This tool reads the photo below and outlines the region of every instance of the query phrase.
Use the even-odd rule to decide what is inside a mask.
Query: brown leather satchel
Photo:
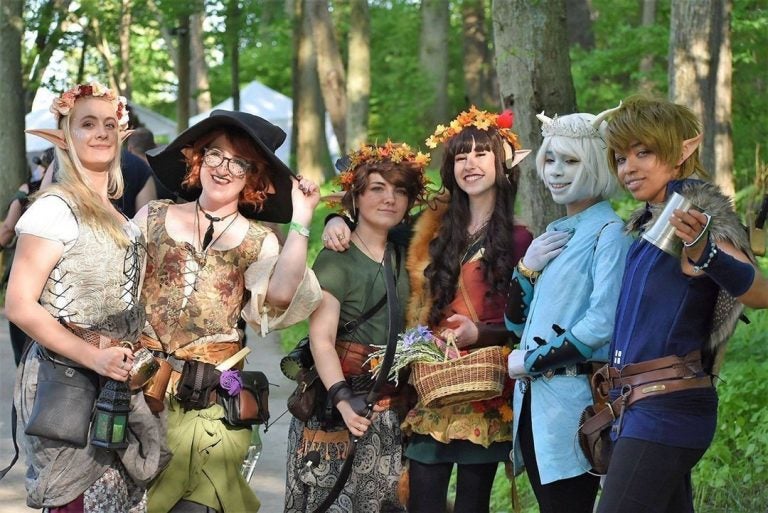
[[[287,404],[288,409],[294,417],[303,422],[307,422],[313,415],[321,412],[319,411],[325,403],[326,390],[314,366],[308,369],[301,369],[296,378],[298,385],[288,399]]]
[[[226,392],[219,389],[218,394],[219,403],[224,407],[226,414],[224,419],[229,425],[243,427],[267,423],[270,417],[268,405],[269,383],[265,373],[258,371],[241,371],[240,374],[243,387],[237,395],[231,396]]]

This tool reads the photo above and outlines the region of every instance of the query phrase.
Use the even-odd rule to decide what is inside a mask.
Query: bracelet
[[[289,231],[293,230],[302,236],[309,238],[310,234],[310,230],[306,227],[295,221],[291,221],[289,224]]]
[[[539,271],[535,271],[525,266],[522,257],[517,264],[517,268],[520,274],[526,278],[533,284],[540,275],[542,273]]]
[[[708,268],[717,254],[717,245],[712,243],[708,238],[707,242],[708,250],[707,254],[707,248],[705,248],[705,253],[695,262],[688,257],[688,261],[692,266],[693,271],[697,273],[701,272]],[[702,261],[705,255],[706,253],[706,260]],[[695,242],[690,245],[692,245],[696,242]]]

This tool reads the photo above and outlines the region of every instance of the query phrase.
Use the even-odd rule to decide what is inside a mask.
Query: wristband
[[[697,262],[688,259],[696,272],[704,271],[714,282],[732,296],[737,298],[747,292],[752,285],[755,275],[755,270],[753,265],[741,261],[719,249],[709,238],[704,252]]]
[[[306,227],[295,221],[291,221],[289,224],[289,231],[295,231],[300,235],[309,238],[310,234],[310,230]]]
[[[328,396],[335,407],[340,401],[345,400],[349,401],[352,396],[352,391],[350,386],[345,380],[341,380],[331,386],[328,390]]]

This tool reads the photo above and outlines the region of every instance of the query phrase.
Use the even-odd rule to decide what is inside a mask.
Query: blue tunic
[[[547,227],[547,231],[575,230],[565,250],[545,267],[535,286],[529,313],[520,344],[521,350],[535,349],[538,345],[533,338],[538,336],[550,342],[556,335],[552,328],[555,323],[569,330],[594,351],[592,359],[598,361],[608,361],[608,345],[613,329],[614,317],[626,254],[632,239],[624,233],[624,225],[606,200],[574,215],[556,220]],[[536,456],[541,482],[545,484],[583,474],[589,466],[574,439],[582,410],[593,401],[587,375],[540,377],[531,383],[531,418]],[[516,437],[523,397],[517,386],[514,394],[515,432]],[[517,462],[520,455],[516,444]]]
[[[703,349],[711,330],[711,322],[719,288],[708,276],[691,277],[682,273],[680,260],[668,255],[640,237],[631,246],[623,279],[611,348],[612,366],[620,368],[626,365],[671,355],[683,356],[691,351]],[[619,436],[639,439],[678,447],[693,448],[707,448],[714,435],[717,417],[717,396],[714,388],[683,391],[644,399],[634,404],[625,411]],[[673,181],[672,186],[681,184]]]

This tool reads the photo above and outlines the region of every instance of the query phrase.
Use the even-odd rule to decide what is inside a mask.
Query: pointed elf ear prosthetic
[[[517,165],[525,158],[530,154],[532,150],[526,149],[522,149],[515,151],[513,151],[511,144],[505,141],[504,140],[503,144],[505,156],[505,166],[507,169],[511,169]]]
[[[26,133],[40,137],[50,142],[59,148],[65,150],[69,150],[69,148],[64,137],[63,129],[28,129],[24,131]]]
[[[135,130],[131,129],[129,130],[121,130],[119,134],[121,144],[125,142],[125,140],[133,134]]]
[[[680,159],[678,160],[677,165],[678,166],[682,165],[693,153],[699,146],[703,138],[703,133],[700,134],[690,139],[683,141],[682,148],[682,154]]]

